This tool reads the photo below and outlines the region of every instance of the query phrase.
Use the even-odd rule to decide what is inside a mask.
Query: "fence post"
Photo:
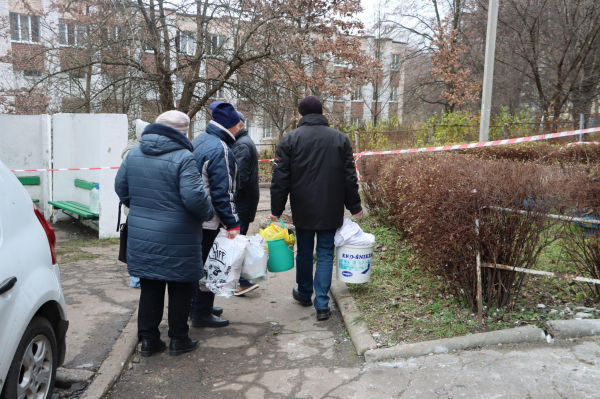
[[[483,327],[483,316],[482,311],[483,313],[482,296],[482,285],[481,262],[480,253],[478,249],[476,256],[476,263],[477,285],[477,314],[478,324]],[[479,237],[479,219],[476,219],[476,233]]]
[[[358,131],[355,131],[355,150],[357,154],[359,151],[359,141],[358,137],[359,133]]]
[[[502,127],[502,132],[504,140],[509,138],[508,129],[508,123],[504,123]]]
[[[435,125],[432,124],[429,129],[429,137],[428,142],[432,142],[435,134]]]
[[[582,112],[580,115],[580,119],[579,126],[580,130],[586,129],[585,128],[585,116]],[[579,134],[579,142],[583,142],[583,134]]]

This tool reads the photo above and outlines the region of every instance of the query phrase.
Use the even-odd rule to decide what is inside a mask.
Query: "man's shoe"
[[[185,339],[171,339],[169,347],[169,355],[174,356],[178,356],[184,353],[190,352],[194,350],[199,346],[199,342],[195,339],[190,339],[189,337]]]
[[[237,296],[241,296],[245,294],[258,288],[259,288],[259,284],[255,284],[250,286],[244,287],[238,285],[238,286],[234,294],[232,295]]]
[[[318,321],[326,320],[330,318],[331,314],[331,312],[329,308],[322,310],[317,310],[317,316],[316,316]]]
[[[219,316],[224,313],[222,312],[224,311],[223,308],[219,307],[213,307],[212,312],[212,314],[216,316]]]
[[[293,289],[292,293],[293,297],[301,306],[306,307],[313,305],[312,304],[312,300],[310,299],[306,300],[301,298],[301,297],[298,291],[298,286],[295,286]]]
[[[212,314],[216,316],[220,316],[224,312],[223,308],[219,307],[213,307],[212,312]],[[193,318],[191,310],[188,319],[193,319]]]
[[[207,316],[203,318],[196,319],[192,319],[192,327],[207,327],[216,328],[225,327],[229,325],[229,320],[211,314],[211,315]]]
[[[142,339],[142,344],[139,353],[142,357],[147,357],[151,356],[156,353],[160,352],[166,349],[166,343],[158,338],[158,340]]]

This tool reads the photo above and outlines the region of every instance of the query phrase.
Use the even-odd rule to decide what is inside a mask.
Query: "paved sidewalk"
[[[129,277],[126,266],[117,260],[118,252],[118,245],[79,247],[83,253],[96,255],[96,259],[75,261],[70,263],[60,262],[61,284],[65,297],[70,325],[67,334],[67,350],[64,367],[69,368],[96,371],[108,354],[116,340],[136,309],[140,291],[129,287]],[[56,230],[59,243],[81,240],[91,240],[98,234],[73,222],[62,222],[53,226]]]

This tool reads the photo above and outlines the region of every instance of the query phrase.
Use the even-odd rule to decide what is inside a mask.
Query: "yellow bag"
[[[295,239],[294,234],[290,234],[288,230],[280,219],[281,224],[282,223],[283,227],[271,223],[264,229],[260,229],[259,233],[266,241],[270,241],[284,238],[285,243],[292,246],[295,244]]]

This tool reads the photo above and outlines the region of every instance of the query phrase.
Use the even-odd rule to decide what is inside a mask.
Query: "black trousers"
[[[194,282],[194,294],[191,303],[191,315],[192,319],[198,319],[209,316],[211,315],[214,303],[215,295],[214,293],[206,291],[201,291],[198,282]],[[215,240],[218,234],[219,230],[209,230],[203,229],[202,234],[202,255],[203,263],[205,263]]]
[[[188,337],[189,327],[187,321],[190,310],[191,300],[194,290],[194,282],[169,282],[140,278],[141,289],[138,316],[138,338],[141,339],[159,340],[160,336],[159,325],[162,320],[163,315],[165,292],[165,286],[168,287],[169,300],[168,309],[168,336],[172,339],[184,339]]]

